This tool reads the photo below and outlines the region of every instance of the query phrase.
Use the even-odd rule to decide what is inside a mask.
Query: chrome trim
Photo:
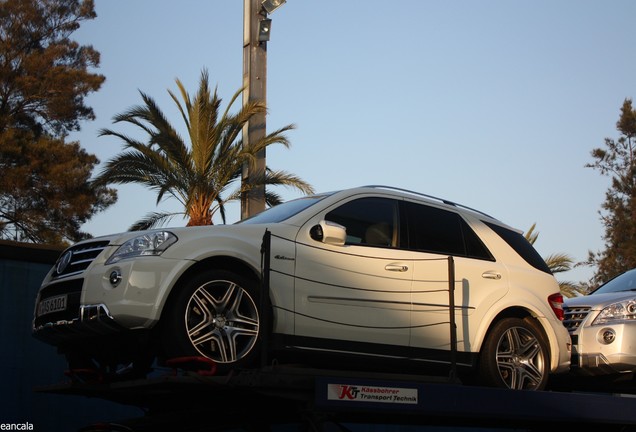
[[[50,342],[58,342],[65,341],[80,337],[97,334],[108,334],[120,331],[123,328],[117,324],[105,304],[80,305],[79,317],[71,320],[61,320],[53,322],[48,322],[33,328],[33,332],[36,337]]]
[[[91,264],[109,245],[109,241],[94,241],[89,243],[77,244],[67,249],[58,259],[50,278],[54,281],[83,273]]]
[[[114,319],[110,313],[106,305],[102,304],[95,304],[91,305],[80,305],[80,321],[85,322],[99,320],[97,321],[106,320],[110,320],[114,321]]]
[[[574,333],[580,326],[584,322],[591,310],[591,307],[587,306],[573,307],[564,306],[563,309],[564,313],[564,317],[563,324],[566,327],[570,334]]]
[[[293,349],[301,351],[320,352],[329,353],[344,354],[356,356],[370,357],[391,359],[415,361],[422,363],[428,363],[446,365],[450,363],[450,361],[431,359],[425,359],[410,357],[399,355],[393,355],[372,353],[364,351],[356,351],[342,350],[330,348],[322,348],[310,347],[299,345],[286,345],[285,348],[289,349]],[[470,367],[473,364],[462,362],[457,362],[458,366]]]

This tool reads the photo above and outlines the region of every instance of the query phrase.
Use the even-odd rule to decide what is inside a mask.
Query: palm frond
[[[559,283],[560,290],[563,296],[570,298],[585,295],[585,290],[583,290],[581,286],[570,281],[564,281]]]
[[[137,221],[129,227],[128,231],[140,231],[163,226],[166,224],[175,216],[185,214],[182,212],[171,213],[163,212],[152,212],[147,214],[141,219]]]
[[[124,151],[107,162],[94,182],[99,185],[137,183],[147,187],[157,194],[157,205],[166,197],[174,197],[184,206],[184,214],[197,223],[211,223],[211,217],[217,210],[225,224],[226,218],[225,205],[229,202],[241,199],[242,195],[256,186],[282,186],[295,188],[306,194],[313,192],[313,188],[297,176],[281,171],[267,171],[258,178],[249,177],[250,184],[243,182],[242,173],[245,167],[253,166],[260,151],[273,144],[281,144],[288,148],[291,144],[285,133],[295,128],[292,123],[272,132],[248,146],[244,146],[242,136],[245,126],[257,116],[267,113],[266,105],[260,101],[244,104],[234,112],[234,105],[239,101],[244,89],[240,89],[233,94],[228,105],[221,111],[222,100],[218,95],[218,88],[210,88],[208,71],[204,69],[201,74],[198,90],[191,96],[181,81],[176,79],[177,92],[168,91],[186,126],[189,144],[181,137],[152,97],[140,91],[143,104],[135,106],[113,118],[115,123],[128,123],[138,128],[146,134],[147,141],[143,142],[119,132],[108,129],[101,130],[99,135],[116,137],[124,143]],[[174,214],[152,213],[131,227],[137,229],[154,226]],[[266,201],[270,206],[281,202],[281,197],[276,193],[267,190]]]
[[[574,263],[574,259],[570,256],[564,253],[557,253],[547,256],[544,260],[552,272],[556,273],[568,271],[572,269]]]
[[[282,203],[283,202],[282,197],[278,194],[274,192],[267,190],[265,192],[265,201],[267,206],[271,208]]]
[[[524,237],[532,244],[534,244],[538,238],[539,233],[534,233],[534,229],[536,228],[536,223],[533,223],[529,230],[524,234]]]

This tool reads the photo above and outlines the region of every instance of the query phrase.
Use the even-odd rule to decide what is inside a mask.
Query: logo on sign
[[[328,400],[368,402],[377,403],[404,404],[418,404],[418,388],[408,388],[381,386],[351,385],[347,384],[328,384],[328,392],[327,396]]]
[[[341,393],[338,399],[349,399],[351,400],[356,399],[360,391],[357,387],[353,386],[343,385],[340,388]]]

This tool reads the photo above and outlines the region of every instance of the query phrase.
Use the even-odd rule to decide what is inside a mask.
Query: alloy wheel
[[[496,359],[497,365],[501,377],[509,389],[534,389],[538,387],[544,378],[545,370],[545,356],[542,350],[540,343],[533,333],[522,327],[512,327],[503,333],[497,345]]]
[[[193,347],[202,355],[219,363],[233,363],[248,355],[256,343],[259,333],[259,317],[257,308],[251,295],[239,285],[231,281],[223,280],[215,280],[204,284],[194,291],[189,300],[185,312],[185,322],[187,335]]]

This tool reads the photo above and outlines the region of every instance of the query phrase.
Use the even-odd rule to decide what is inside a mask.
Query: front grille
[[[46,314],[41,316],[36,316],[33,323],[35,329],[48,323],[53,323],[61,321],[71,321],[79,318],[79,310],[80,300],[83,282],[83,279],[74,279],[52,284],[45,287],[41,290],[38,300],[40,302],[46,299],[62,295],[67,295],[67,301],[65,310]],[[37,304],[36,306],[36,315],[37,313]]]
[[[589,307],[569,307],[563,306],[564,314],[564,319],[563,323],[569,332],[572,333],[576,331],[585,319],[589,313],[591,308]]]
[[[53,274],[53,280],[82,273],[91,263],[108,245],[109,241],[96,241],[73,246],[65,251],[56,262]]]

